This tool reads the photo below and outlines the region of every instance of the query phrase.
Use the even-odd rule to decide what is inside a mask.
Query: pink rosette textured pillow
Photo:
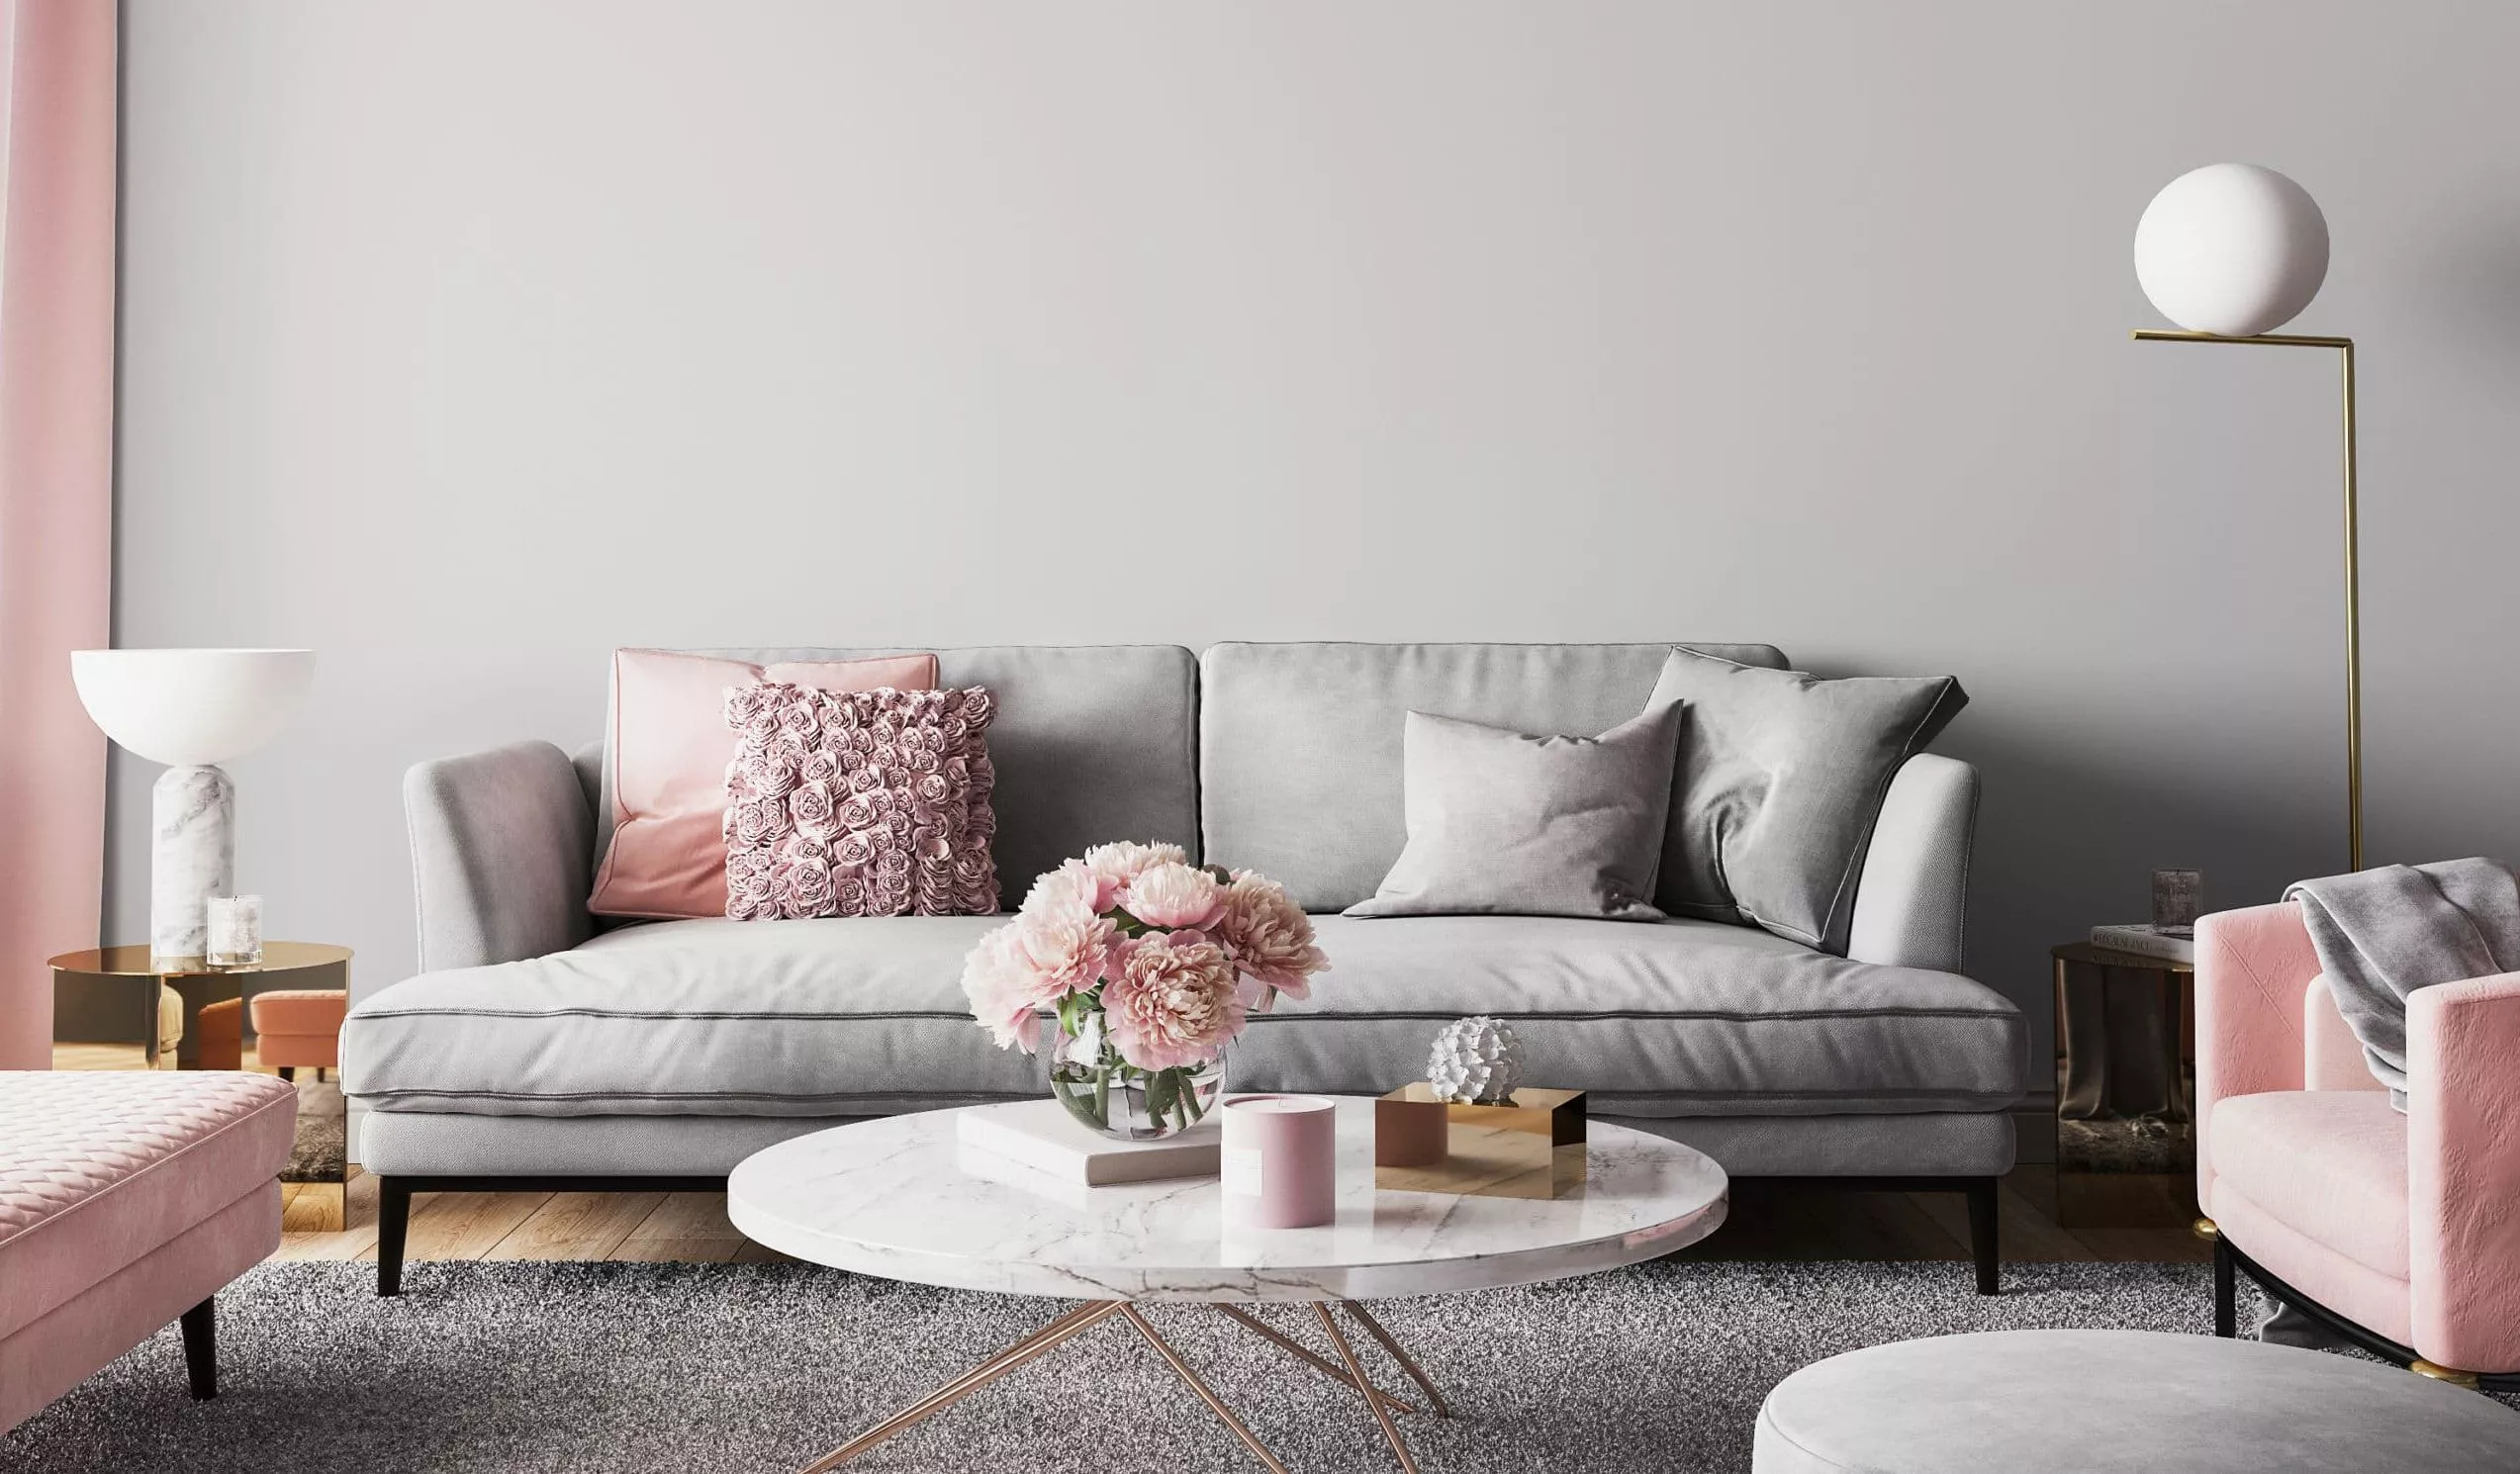
[[[723,783],[736,747],[722,719],[726,689],[767,681],[844,691],[866,691],[886,687],[921,691],[936,686],[937,664],[934,654],[761,666],[744,661],[654,650],[624,649],[615,651],[605,788],[612,832],[598,869],[588,909],[596,914],[666,919],[720,915],[730,886],[719,830],[727,798]]]
[[[725,914],[736,919],[786,919],[830,916],[992,914],[998,905],[991,852],[993,773],[983,734],[995,711],[987,689],[836,692],[784,683],[766,683],[726,692],[723,719],[736,738],[736,758],[726,774],[723,830],[727,883]]]

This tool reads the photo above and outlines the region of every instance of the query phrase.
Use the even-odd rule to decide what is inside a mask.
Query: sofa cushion
[[[1191,652],[1175,646],[989,646],[936,651],[939,687],[987,687],[999,705],[986,742],[995,771],[993,859],[1004,897],[1020,897],[1035,876],[1093,845],[1115,839],[1171,842],[1197,853],[1198,805],[1193,750],[1197,669]],[[766,647],[693,652],[771,665],[788,662],[848,660],[911,653],[891,648]]]
[[[736,730],[736,757],[723,783],[724,915],[738,919],[992,914],[997,910],[997,884],[989,848],[996,821],[988,798],[995,782],[984,735],[997,707],[987,688],[839,693],[792,684],[767,682],[727,695],[726,724]]]
[[[1959,974],[1850,963],[1748,928],[1689,920],[1635,923],[1530,917],[1435,917],[1368,920],[1322,916],[1315,925],[1332,969],[1315,978],[1309,1002],[1286,1001],[1256,1022],[1237,1048],[1228,1087],[1377,1093],[1424,1074],[1432,1039],[1445,1022],[1478,1012],[1505,1019],[1522,1039],[1528,1083],[1590,1090],[1593,1114],[1634,1116],[1762,1115],[1999,1110],[2021,1098],[2027,1029],[2018,1008],[1989,987]]]
[[[1656,900],[1671,915],[1753,923],[1792,940],[1835,953],[1846,953],[1860,868],[1893,775],[1965,705],[1967,697],[1954,678],[1818,678],[1806,673],[1773,671],[1674,649],[1655,688],[1654,703],[1686,701],[1688,712],[1673,784]]]
[[[1409,711],[1536,733],[1595,733],[1631,719],[1645,707],[1672,647],[1665,644],[1221,644],[1200,657],[1199,770],[1206,858],[1215,863],[1258,870],[1278,879],[1308,911],[1337,911],[1370,897],[1405,847],[1403,725]],[[1685,647],[1748,665],[1782,669],[1785,657],[1766,645],[1695,644]]]
[[[1351,917],[1472,914],[1547,915],[1650,921],[1664,918],[1650,903],[1683,713],[1677,702],[1654,707],[1599,736],[1530,734],[1410,711],[1405,718],[1405,810],[1409,836],[1402,854],[1373,896],[1346,910]]]
[[[371,1109],[564,1116],[620,1114],[800,1116],[880,1114],[971,1099],[1010,1098],[1046,1089],[1038,1059],[995,1049],[973,1018],[959,982],[964,956],[1003,918],[896,916],[755,922],[709,919],[642,924],[603,934],[577,949],[519,962],[420,975],[388,987],[353,1006],[341,1032],[344,1093]]]
[[[1993,990],[1957,974],[1871,966],[1820,955],[1761,932],[1704,922],[1633,923],[1522,917],[1321,918],[1317,924],[1333,969],[1315,980],[1312,999],[1258,1018],[1231,1055],[1229,1088],[1379,1092],[1422,1074],[1433,1035],[1448,1020],[1479,1011],[1507,1018],[1523,1037],[1532,1081],[1593,1090],[1596,1113],[1654,1116],[1998,1110],[2020,1097],[2026,1050],[2020,1013]],[[963,956],[994,922],[990,918],[897,917],[760,923],[689,921],[633,926],[549,958],[414,977],[361,1002],[343,1028],[347,1091],[370,1109],[518,1115],[853,1115],[1038,1094],[1045,1089],[1038,1059],[991,1048],[958,985]]]
[[[935,689],[937,661],[929,654],[840,662],[799,662],[774,666],[668,651],[620,649],[613,653],[597,868],[588,910],[605,915],[677,918],[726,915],[725,849],[720,833],[727,770],[738,746],[723,718],[725,691],[770,681],[843,691]]]
[[[267,1188],[287,1162],[294,1135],[297,1094],[292,1086],[266,1074],[190,1071],[0,1071],[0,1339],[168,1244],[251,1192]]]
[[[2407,1117],[2393,1109],[2383,1089],[2268,1092],[2226,1097],[2214,1102],[2207,1135],[2216,1189],[2236,1191],[2292,1231],[2375,1271],[2401,1280],[2409,1276],[2410,1241]]]

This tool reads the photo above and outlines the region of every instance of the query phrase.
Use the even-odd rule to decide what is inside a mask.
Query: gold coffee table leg
[[[1352,1375],[1360,1386],[1366,1383],[1365,1373],[1328,1305],[1315,1303],[1314,1310]],[[1369,1398],[1368,1403],[1405,1474],[1419,1474],[1418,1467],[1390,1415],[1379,1398]]]
[[[1133,1306],[1123,1304],[1122,1312],[1190,1388],[1272,1474],[1289,1474],[1284,1466],[1249,1429],[1218,1396],[1157,1331],[1150,1321]]]
[[[1345,1386],[1356,1387],[1349,1374],[1336,1364],[1236,1306],[1219,1304],[1214,1307],[1221,1313]],[[1424,1410],[1367,1382],[1360,1390],[1403,1412],[1420,1413]]]
[[[1112,1315],[1129,1309],[1122,1301],[1090,1302],[1061,1317],[912,1405],[808,1465],[802,1474],[823,1474],[951,1405],[981,1386],[1018,1367]]]
[[[801,1474],[825,1474],[1115,1314],[1128,1320],[1173,1371],[1271,1474],[1289,1474],[1286,1468],[1135,1306],[1126,1301],[1097,1301],[1078,1306],[808,1465]],[[1327,1304],[1314,1303],[1313,1309],[1328,1332],[1345,1369],[1298,1343],[1239,1307],[1218,1304],[1218,1311],[1339,1382],[1362,1393],[1405,1474],[1420,1472],[1392,1418],[1392,1411],[1422,1411],[1374,1386]],[[1340,1302],[1425,1392],[1439,1416],[1452,1415],[1432,1381],[1379,1323],[1354,1302]]]
[[[1404,1350],[1386,1329],[1357,1302],[1346,1301],[1343,1306],[1423,1390],[1438,1416],[1448,1418],[1452,1415],[1447,1402],[1428,1376]],[[1395,1401],[1385,1395],[1385,1401]]]

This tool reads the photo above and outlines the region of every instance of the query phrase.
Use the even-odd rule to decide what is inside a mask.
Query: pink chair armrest
[[[2321,969],[2296,904],[2285,903],[2205,915],[2197,926],[2195,1129],[2199,1202],[2208,1217],[2213,1213],[2209,1124],[2213,1103],[2228,1096],[2304,1089],[2303,997],[2308,980]]]
[[[2520,972],[2419,988],[2408,999],[2408,1133],[2411,1305],[2414,1346],[2424,1357],[2447,1366],[2483,1371],[2520,1371]]]

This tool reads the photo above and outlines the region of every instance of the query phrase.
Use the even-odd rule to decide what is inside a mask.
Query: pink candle
[[[1258,1095],[1230,1099],[1223,1108],[1221,1185],[1227,1222],[1243,1227],[1272,1229],[1312,1227],[1329,1224],[1335,1220],[1336,1103],[1328,1098],[1296,1095]]]

